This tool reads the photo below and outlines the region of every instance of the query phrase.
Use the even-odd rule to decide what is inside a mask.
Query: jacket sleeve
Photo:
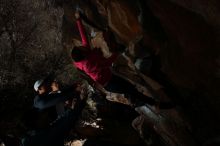
[[[63,95],[61,95],[57,93],[58,94],[50,94],[46,96],[36,96],[34,100],[34,107],[41,109],[49,108],[50,107],[55,105],[60,102],[63,102],[68,99],[65,98],[61,96]]]
[[[69,90],[71,89],[67,89],[63,91],[64,92],[58,93],[50,94],[42,96],[37,95],[34,100],[34,107],[41,109],[50,108],[48,107],[54,106],[58,103],[60,102],[64,102],[69,99],[73,97],[78,98],[78,97],[75,93],[74,91],[70,91],[74,89]]]
[[[84,47],[88,47],[89,48],[90,47],[85,33],[85,29],[80,18],[78,20],[77,18],[76,24],[77,22],[77,27],[79,31],[81,38],[82,44]]]

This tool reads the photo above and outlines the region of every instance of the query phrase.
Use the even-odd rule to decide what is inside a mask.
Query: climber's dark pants
[[[126,98],[127,98],[134,104],[138,104],[147,103],[151,105],[153,105],[155,104],[155,100],[150,97],[148,97],[139,92],[134,85],[122,78],[118,76],[114,75],[113,74],[111,79],[105,87],[106,90],[112,92],[123,94],[124,94]]]

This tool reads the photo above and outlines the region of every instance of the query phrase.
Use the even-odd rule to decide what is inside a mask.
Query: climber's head
[[[85,59],[85,51],[84,51],[86,48],[82,46],[78,46],[80,47],[74,47],[72,50],[71,55],[72,59],[76,62],[78,62]]]

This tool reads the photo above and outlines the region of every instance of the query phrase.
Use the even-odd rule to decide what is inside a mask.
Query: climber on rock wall
[[[118,50],[110,47],[117,47],[116,42],[113,38],[109,38],[107,32],[93,32],[91,42],[91,47],[87,39],[84,27],[79,12],[76,12],[75,14],[77,26],[80,33],[81,38],[82,42],[82,46],[74,47],[71,54],[73,61],[74,59],[73,65],[79,70],[83,72],[92,80],[94,84],[100,88],[104,87],[102,91],[114,92],[117,93],[124,94],[127,99],[129,99],[130,104],[135,105],[149,103],[147,104],[154,105],[158,103],[151,97],[147,97],[138,91],[137,90],[134,85],[120,77],[112,73],[111,69],[112,63],[116,60],[120,53],[116,52],[112,52],[109,50]]]

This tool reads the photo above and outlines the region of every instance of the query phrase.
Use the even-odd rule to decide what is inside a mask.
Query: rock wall
[[[51,1],[44,1],[40,0],[36,1],[30,1],[22,0],[10,1],[1,0],[1,15],[0,19],[1,23],[0,30],[0,52],[1,58],[0,64],[1,68],[0,75],[0,88],[11,87],[15,87],[19,85],[31,86],[35,80],[39,78],[44,77],[55,70],[61,70],[66,67],[68,61],[69,53],[64,50],[61,42],[62,38],[62,31],[61,33],[63,11],[62,8],[54,8]]]
[[[191,1],[159,0],[156,1],[148,0],[147,3],[154,15],[154,16],[158,18],[167,36],[167,42],[166,47],[162,48],[160,51],[162,70],[168,77],[173,84],[178,88],[181,95],[179,98],[180,102],[185,103],[185,109],[188,109],[188,115],[190,115],[195,125],[195,132],[199,135],[200,141],[202,136],[209,138],[215,136],[220,127],[218,126],[219,118],[219,101],[219,85],[220,81],[219,74],[219,59],[220,25],[218,17],[219,17],[219,1],[215,0],[207,1],[201,1],[195,0]]]
[[[218,98],[220,94],[218,90],[220,81],[219,78],[219,43],[220,39],[219,20],[219,3],[217,0],[205,1],[201,1],[195,0],[191,1],[183,0],[179,1],[171,0],[150,0],[128,1],[122,0],[118,1],[112,0],[90,0],[89,2],[93,4],[92,6],[96,13],[96,19],[89,15],[92,8],[83,4],[79,5],[88,17],[95,22],[106,22],[100,26],[104,27],[107,23],[110,28],[123,44],[130,47],[130,43],[137,43],[129,49],[129,53],[134,58],[142,56],[146,53],[145,50],[150,48],[157,55],[160,60],[161,70],[166,81],[168,81],[178,91],[179,95],[174,95],[173,99],[179,104],[181,105],[188,116],[191,120],[193,125],[193,131],[198,141],[203,142],[210,138],[215,137],[220,128],[217,123],[220,121],[219,110],[220,112],[219,105],[220,100]],[[154,78],[160,83],[163,77],[158,76]],[[170,92],[176,92],[171,90]],[[141,36],[143,36],[142,41]]]
[[[216,137],[220,128],[219,124],[220,120],[219,96],[220,72],[219,68],[220,62],[219,55],[220,29],[220,22],[219,18],[220,4],[218,0],[147,0],[132,1],[130,0],[101,0],[69,1],[61,7],[54,7],[54,1],[38,0],[0,0],[0,89],[17,89],[20,87],[27,90],[32,90],[32,86],[35,80],[54,72],[58,73],[63,82],[70,82],[75,73],[72,67],[69,52],[74,44],[73,38],[80,38],[74,28],[74,9],[79,8],[100,27],[108,27],[112,30],[119,41],[128,46],[130,42],[138,42],[143,35],[142,41],[137,48],[141,50],[130,51],[132,57],[138,57],[145,48],[151,48],[156,55],[160,57],[161,71],[165,74],[166,78],[179,92],[179,96],[174,97],[177,102],[182,105],[186,113],[193,123],[193,131],[199,141],[203,142],[210,138]],[[5,101],[1,95],[1,107],[9,102],[13,102],[14,98]],[[1,112],[4,113],[9,109],[2,109]]]
[[[37,79],[46,77],[49,74],[54,72],[60,75],[61,80],[65,83],[71,82],[74,75],[74,71],[70,60],[69,53],[64,49],[61,41],[62,39],[62,33],[61,29],[62,25],[63,9],[59,7],[55,8],[52,1],[36,0],[0,0],[0,74],[0,112],[1,116],[0,125],[0,134],[14,134],[18,133],[22,126],[22,124],[20,120],[24,111],[28,109],[33,103],[34,94],[33,85]]]

